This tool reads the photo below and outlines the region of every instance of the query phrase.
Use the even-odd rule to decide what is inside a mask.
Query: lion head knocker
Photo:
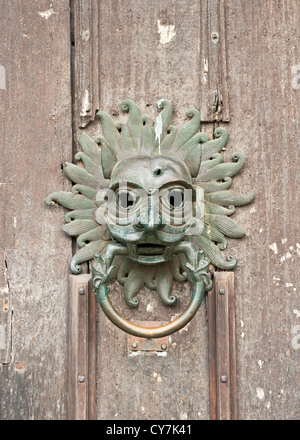
[[[205,292],[213,288],[208,269],[210,264],[224,270],[232,270],[237,264],[235,257],[224,258],[222,252],[226,247],[226,237],[240,238],[245,235],[244,230],[229,217],[235,212],[235,207],[250,203],[255,194],[243,195],[230,190],[232,179],[243,167],[245,159],[243,153],[233,153],[232,163],[224,163],[220,152],[227,143],[228,135],[225,129],[220,127],[215,130],[213,140],[209,140],[205,133],[199,132],[201,114],[195,109],[188,110],[187,116],[190,120],[178,129],[171,125],[173,113],[172,105],[166,100],[160,100],[157,107],[161,110],[154,124],[149,116],[141,114],[137,105],[132,100],[124,100],[121,104],[121,111],[128,113],[128,123],[117,122],[103,110],[96,113],[102,124],[102,135],[93,139],[83,133],[78,140],[82,150],[76,154],[75,159],[82,162],[85,168],[67,162],[64,172],[74,184],[71,192],[55,192],[45,199],[49,206],[58,203],[72,211],[65,215],[66,223],[62,229],[69,235],[77,238],[78,250],[70,262],[70,271],[75,274],[81,273],[81,263],[93,259],[93,286],[102,309],[112,322],[130,334],[149,338],[166,336],[180,329],[190,321],[200,306]],[[161,301],[171,307],[177,299],[172,290],[175,281],[189,281],[194,288],[188,308],[173,321],[161,327],[145,328],[132,323],[123,318],[110,303],[108,283],[116,278],[124,287],[125,301],[131,308],[139,305],[138,293],[144,285],[156,291]]]

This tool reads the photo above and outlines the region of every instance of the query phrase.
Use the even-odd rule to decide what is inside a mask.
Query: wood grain
[[[292,347],[293,327],[299,324],[299,248],[299,153],[300,89],[293,88],[292,67],[300,63],[299,29],[300,12],[298,1],[285,2],[272,0],[264,2],[231,0],[226,2],[226,24],[229,92],[231,105],[231,120],[228,128],[230,137],[225,156],[229,159],[234,151],[243,151],[247,158],[245,169],[235,180],[235,187],[246,192],[253,190],[257,193],[252,206],[240,209],[235,218],[246,228],[246,238],[236,243],[229,243],[228,252],[237,255],[239,262],[235,274],[235,293],[236,315],[238,419],[299,419],[299,361],[300,351]]]
[[[68,264],[71,254],[71,244],[61,231],[64,213],[55,207],[50,209],[44,203],[44,198],[52,191],[66,189],[69,184],[62,174],[61,167],[65,160],[71,160],[72,147],[70,60],[70,20],[69,1],[49,1],[43,0],[38,2],[14,0],[8,3],[1,1],[0,51],[2,64],[6,70],[6,90],[0,90],[1,114],[1,182],[16,186],[8,199],[9,229],[14,225],[10,223],[12,214],[15,219],[14,234],[5,239],[5,265],[13,313],[11,325],[11,348],[5,365],[1,364],[0,419],[62,419],[67,417],[68,386]]]

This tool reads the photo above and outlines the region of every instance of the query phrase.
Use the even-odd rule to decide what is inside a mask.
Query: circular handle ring
[[[106,283],[103,283],[100,287],[96,289],[97,299],[102,309],[111,322],[115,324],[119,328],[128,333],[135,336],[145,338],[158,338],[167,336],[181,329],[189,323],[196,313],[202,302],[205,290],[204,283],[202,280],[196,283],[195,283],[192,296],[188,306],[184,312],[177,317],[174,321],[170,321],[169,323],[159,327],[150,327],[148,328],[134,324],[126,319],[118,313],[111,303],[108,296],[108,289]]]

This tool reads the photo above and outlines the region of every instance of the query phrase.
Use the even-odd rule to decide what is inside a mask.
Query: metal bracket
[[[158,338],[145,338],[129,335],[128,338],[128,350],[136,352],[138,351],[153,352],[167,352],[169,343],[169,336]],[[167,322],[155,321],[135,321],[136,324],[146,328],[157,327],[163,326]]]
[[[70,275],[70,307],[71,311],[70,316],[70,361],[69,384],[70,393],[69,404],[69,419],[74,420],[91,420],[95,419],[95,400],[96,378],[95,374],[96,370],[96,337],[95,296],[92,290],[92,279],[90,274],[83,274],[78,276]]]
[[[234,272],[214,272],[214,287],[212,291],[208,293],[208,322],[209,344],[209,364],[210,386],[210,420],[234,420],[237,418],[236,395],[236,363],[235,340],[235,323],[234,300]]]

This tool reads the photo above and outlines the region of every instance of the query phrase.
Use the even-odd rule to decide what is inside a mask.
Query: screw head
[[[85,293],[85,289],[81,287],[80,289],[79,287],[79,293],[80,295],[84,295]]]
[[[132,343],[132,348],[137,348],[138,344],[136,341]]]
[[[166,350],[167,349],[167,345],[166,344],[162,344],[161,347],[162,350]]]
[[[227,381],[227,376],[226,375],[222,375],[221,378],[222,383],[226,383]]]
[[[220,294],[223,295],[225,294],[225,289],[221,288],[219,291]]]
[[[81,383],[85,382],[85,377],[83,376],[79,376],[78,379],[79,383]]]

